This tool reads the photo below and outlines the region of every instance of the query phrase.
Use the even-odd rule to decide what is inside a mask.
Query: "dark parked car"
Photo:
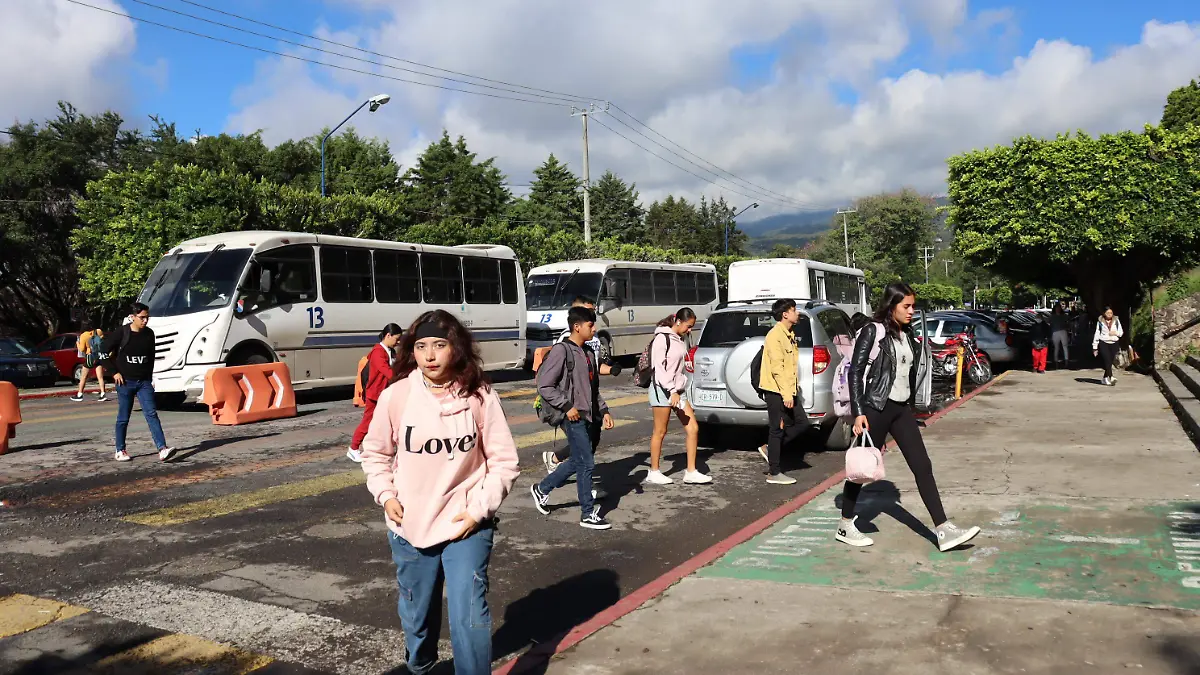
[[[0,338],[0,381],[8,381],[20,387],[52,387],[58,379],[59,373],[52,359],[40,357],[28,343],[18,338]]]

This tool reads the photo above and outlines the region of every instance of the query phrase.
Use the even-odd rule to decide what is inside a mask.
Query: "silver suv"
[[[723,303],[709,318],[701,333],[698,345],[689,352],[686,367],[689,374],[688,395],[702,427],[733,425],[759,427],[765,430],[768,422],[766,406],[751,384],[750,365],[763,344],[766,335],[776,322],[771,314],[772,299]],[[834,414],[832,389],[835,371],[844,354],[849,355],[853,342],[849,319],[844,312],[829,302],[797,300],[800,317],[794,329],[799,349],[798,378],[801,404],[807,420],[827,449],[846,450],[853,439],[851,428]]]

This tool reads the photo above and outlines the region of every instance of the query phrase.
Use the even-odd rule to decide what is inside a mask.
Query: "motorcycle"
[[[958,347],[963,346],[964,374],[972,384],[981,385],[992,379],[993,374],[990,359],[987,354],[977,349],[975,337],[970,333],[963,333],[947,340],[944,345],[932,345],[932,370],[934,377],[954,378],[959,368]]]

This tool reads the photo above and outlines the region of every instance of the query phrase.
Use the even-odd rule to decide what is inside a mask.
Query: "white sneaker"
[[[666,476],[659,470],[651,470],[644,479],[643,483],[648,483],[656,485],[664,485],[673,484],[674,480]]]
[[[1109,379],[1109,385],[1114,387],[1117,383],[1117,378],[1118,377],[1114,376]]]
[[[770,484],[781,485],[792,485],[796,483],[796,479],[789,476],[785,473],[781,472],[781,473],[769,475],[766,482]]]
[[[769,462],[768,445],[763,445],[758,448],[758,452],[765,462]]]
[[[131,461],[132,458],[130,456],[125,450],[115,451],[115,460],[119,462],[124,462]]]
[[[1111,383],[1109,378],[1103,378],[1102,381],[1102,385],[1105,386],[1110,386]]]
[[[949,551],[969,541],[981,532],[980,528],[976,526],[965,530],[959,527],[950,521],[947,521],[934,529],[937,536],[939,549],[943,552]]]
[[[683,481],[686,484],[707,484],[712,482],[712,477],[701,473],[697,471],[695,472],[687,471],[685,474]]]
[[[351,448],[347,450],[346,457],[352,461],[356,463],[362,463],[362,457],[360,451]]]
[[[176,452],[176,448],[168,446],[163,448],[159,452],[159,457],[161,462],[166,462],[170,460]]]
[[[857,516],[848,520],[843,517],[840,521],[834,538],[838,541],[856,547],[863,547],[870,546],[874,543],[872,539],[868,537],[857,529],[855,523]]]
[[[543,463],[548,474],[553,473],[557,468],[559,464],[556,458],[554,451],[544,451],[542,454]]]

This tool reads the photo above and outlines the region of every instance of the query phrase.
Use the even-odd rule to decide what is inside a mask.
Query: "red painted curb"
[[[557,639],[535,645],[524,653],[492,671],[492,675],[517,675],[543,664],[552,657],[569,649],[638,608],[684,578],[719,559],[735,547],[747,541],[810,502],[824,492],[845,480],[845,471],[840,471],[826,478],[823,482],[773,510],[688,560],[622,598],[618,602],[567,632]],[[973,390],[925,420],[927,427],[1007,376],[1006,372]],[[891,448],[895,442],[889,442],[885,448]]]
[[[19,400],[37,400],[61,397],[70,397],[76,393],[76,389],[67,389],[69,390],[39,393],[19,394]],[[93,393],[100,393],[97,388],[92,390],[85,390],[85,394]]]

